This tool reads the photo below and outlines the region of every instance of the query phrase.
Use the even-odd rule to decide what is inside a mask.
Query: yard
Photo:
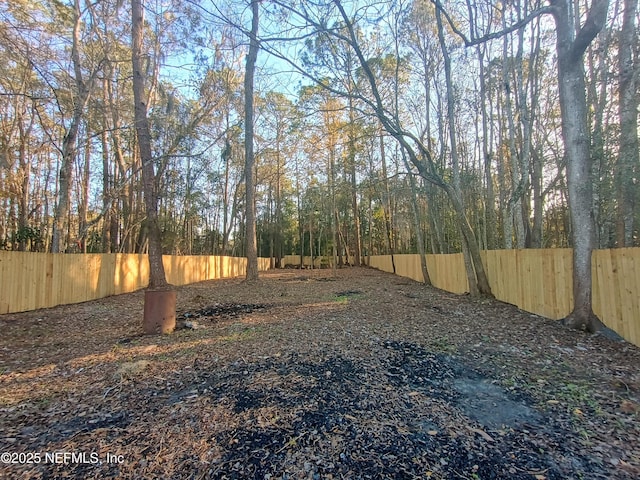
[[[245,284],[241,279],[209,281],[178,288],[178,314],[183,328],[168,336],[140,336],[143,294],[139,292],[71,306],[0,316],[0,453],[0,478],[352,479],[379,478],[484,479],[631,479],[640,477],[640,349],[630,344],[568,330],[560,325],[493,300],[451,294],[365,267],[337,270],[283,270],[264,273],[257,284]]]

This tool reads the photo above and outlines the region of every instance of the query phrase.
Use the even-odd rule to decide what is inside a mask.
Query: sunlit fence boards
[[[63,304],[77,303],[123,293],[131,292],[144,288],[148,285],[149,273],[148,261],[145,255],[129,254],[53,254],[0,251],[0,314],[32,310]],[[177,286],[211,279],[228,278],[244,275],[246,271],[246,259],[222,256],[163,256],[168,282]],[[259,269],[263,271],[269,269],[270,259],[259,258]]]
[[[523,250],[499,250],[482,252],[482,256],[492,290],[497,299],[513,304],[524,310],[554,319],[561,319],[570,313],[573,304],[572,281],[572,249],[525,249]]]
[[[525,249],[521,250],[498,250],[481,252],[493,294],[499,300],[513,304],[524,310],[552,319],[562,319],[570,313],[573,305],[572,249]],[[593,278],[593,297],[594,311],[605,324],[633,343],[640,346],[640,247],[594,251],[592,256]],[[432,282],[436,287],[455,293],[463,293],[469,290],[462,254],[446,255],[427,255],[427,264]],[[419,255],[394,255],[396,274],[421,281],[422,277]],[[370,256],[370,266],[388,272],[393,272],[391,256]]]
[[[438,288],[455,293],[463,293],[468,291],[468,283],[464,268],[464,260],[462,254],[444,254],[440,255],[426,255],[427,266],[432,283]],[[398,254],[393,256],[393,262],[390,255],[374,256],[369,257],[370,266],[386,272],[393,272],[393,267],[395,263],[396,274],[405,277],[418,281],[423,281],[423,277],[419,255],[415,254]]]
[[[592,260],[594,279],[594,309],[596,313],[611,328],[627,339],[640,346],[640,248],[623,248],[618,249],[595,251]]]
[[[54,254],[11,252],[0,251],[0,314],[38,309],[63,304],[76,303],[138,290],[147,287],[149,275],[147,256],[131,254]],[[554,319],[560,319],[570,313],[573,304],[572,285],[572,251],[567,249],[487,251],[482,254],[492,290],[497,299],[513,304],[524,310]],[[608,326],[633,343],[640,346],[640,247],[594,251],[592,259],[593,271],[593,296],[595,312]],[[164,256],[164,262],[168,281],[176,286],[212,279],[227,278],[244,275],[246,268],[246,258],[212,256]],[[469,291],[462,254],[426,255],[430,276],[434,286],[455,293],[463,293]],[[419,255],[394,255],[394,262],[397,275],[423,281]],[[373,256],[367,258],[371,267],[390,272],[394,271],[391,256]],[[260,258],[259,270],[267,270],[270,265],[270,258]],[[299,256],[288,256],[289,263],[293,266],[299,265]],[[314,262],[318,268],[322,262],[318,257]],[[305,257],[305,264],[310,264],[310,257]]]

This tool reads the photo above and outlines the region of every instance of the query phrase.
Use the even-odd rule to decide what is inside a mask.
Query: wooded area
[[[7,250],[80,253],[152,253],[157,223],[163,254],[255,256],[274,258],[277,267],[285,253],[333,257],[336,263],[358,265],[364,255],[462,253],[470,293],[491,293],[481,250],[573,247],[574,326],[598,329],[591,316],[591,249],[639,246],[638,43],[637,0],[453,1],[426,0],[285,2],[281,1],[160,2],[0,0],[0,248]]]
[[[149,280],[149,266],[145,254],[101,254],[71,255],[36,253],[6,252],[0,251],[0,283],[3,287],[3,292],[0,298],[0,314],[26,311],[66,304],[77,303],[135,291],[147,287]],[[178,286],[212,279],[229,278],[245,275],[246,259],[226,256],[164,256],[163,261],[168,283]],[[263,271],[269,268],[270,259],[259,258],[259,269]]]

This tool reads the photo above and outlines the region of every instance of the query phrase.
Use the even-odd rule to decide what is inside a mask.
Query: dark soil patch
[[[541,420],[541,416],[520,397],[508,392],[489,378],[462,363],[453,356],[428,352],[419,346],[410,343],[389,341],[385,343],[385,348],[398,352],[387,371],[391,383],[400,386],[408,386],[414,390],[430,396],[452,402],[467,416],[486,428],[494,429],[515,427],[528,423],[538,424]]]
[[[336,292],[335,295],[337,297],[351,297],[359,295],[363,293],[362,291],[356,290],[343,290],[345,291]]]
[[[177,321],[182,321],[192,319],[201,319],[206,318],[211,320],[225,318],[238,318],[254,312],[262,312],[273,305],[267,304],[244,304],[227,303],[223,304],[216,304],[194,311],[185,312],[177,316]]]
[[[260,428],[250,424],[241,430],[235,428],[220,435],[218,441],[229,446],[221,462],[226,462],[225,474],[242,478],[284,477],[297,456],[308,474],[341,478],[385,478],[422,477],[427,471],[445,478],[455,478],[466,472],[475,473],[480,478],[501,478],[528,479],[536,472],[544,472],[546,479],[567,479],[567,472],[559,464],[563,451],[543,452],[532,443],[532,428],[544,436],[548,427],[542,417],[527,411],[531,420],[538,423],[521,429],[508,428],[490,436],[474,423],[469,424],[469,431],[484,433],[469,441],[465,435],[448,433],[435,414],[429,417],[421,406],[433,401],[429,396],[417,395],[412,381],[394,381],[394,389],[402,400],[389,403],[389,395],[383,395],[388,386],[384,381],[371,383],[370,374],[344,358],[332,358],[318,364],[301,363],[297,355],[283,362],[263,364],[250,373],[236,372],[236,376],[250,377],[259,371],[262,375],[269,371],[283,377],[294,374],[302,376],[295,389],[269,388],[265,391],[239,388],[232,395],[234,413],[305,406],[290,421],[283,425]],[[514,402],[503,393],[496,399],[510,412],[527,409],[523,404]],[[572,459],[588,466],[591,473],[605,475],[606,471],[582,455]],[[227,381],[215,401],[223,401],[231,395]],[[487,410],[477,413],[481,419],[494,418],[496,414]],[[440,407],[435,402],[428,411],[438,411]],[[393,422],[383,420],[389,413]],[[386,352],[380,348],[380,358]],[[501,417],[511,420],[509,414]],[[570,432],[559,432],[563,436]]]
[[[181,320],[196,319],[207,328],[179,331],[169,336],[138,336],[142,294],[125,295],[90,303],[0,318],[5,335],[0,340],[0,452],[97,452],[102,463],[64,463],[0,464],[0,478],[335,479],[421,478],[444,479],[636,479],[640,474],[640,381],[640,349],[573,331],[498,302],[455,296],[371,270],[353,269],[308,272],[303,280],[295,270],[272,272],[250,287],[237,280],[207,282],[178,289]],[[123,459],[119,462],[106,462],[107,454]]]

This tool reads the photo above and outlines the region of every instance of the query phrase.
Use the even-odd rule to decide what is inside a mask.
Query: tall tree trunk
[[[101,140],[102,160],[102,208],[104,213],[101,232],[102,240],[102,253],[112,253],[110,233],[110,224],[113,210],[111,198],[111,187],[109,151],[107,128],[108,122],[105,108],[103,111],[103,123],[104,127],[100,135]],[[107,102],[106,88],[103,88],[103,101]],[[103,81],[103,86],[106,86],[106,81]]]
[[[529,58],[528,74],[525,79],[524,70],[523,49],[525,42],[523,28],[518,33],[518,45],[516,65],[516,73],[517,93],[516,104],[520,126],[522,144],[519,158],[520,162],[520,172],[519,189],[520,207],[516,213],[520,216],[517,220],[523,227],[522,235],[523,235],[521,246],[529,249],[531,245],[531,229],[529,221],[531,206],[531,193],[530,172],[532,168],[532,145],[533,119],[532,110],[537,101],[537,91],[535,87],[535,81],[536,73],[534,69],[539,51],[539,34],[535,36],[535,32],[532,28],[532,36],[537,37],[532,43]],[[528,99],[528,92],[531,93]]]
[[[504,154],[498,155],[498,163],[497,168],[499,183],[499,203],[501,211],[502,229],[503,240],[502,247],[506,249],[513,249],[513,215],[510,214],[511,210],[509,206],[508,190],[509,190],[507,178],[508,166]],[[498,126],[498,142],[501,147],[505,144],[505,130],[504,117],[501,106],[501,90],[499,90],[497,97],[496,114]]]
[[[441,253],[442,249],[442,238],[439,223],[436,217],[438,212],[437,208],[435,208],[436,196],[433,186],[431,184],[427,184],[425,189],[427,201],[427,213],[430,225],[429,234],[431,240],[432,250],[433,253]],[[431,104],[431,93],[432,69],[426,49],[420,46],[419,50],[423,71],[423,86],[426,106]],[[433,151],[433,143],[431,135],[431,108],[424,108],[425,122],[425,128],[422,140],[425,144],[428,150]],[[399,61],[397,64],[396,70],[399,68]],[[396,106],[398,101],[396,98]]]
[[[637,40],[635,23],[638,0],[624,0],[623,21],[619,47],[619,104],[620,130],[620,147],[616,167],[616,183],[617,199],[616,228],[617,246],[633,246],[634,218],[634,188],[633,179],[637,178],[639,161],[638,130],[638,100],[634,61],[634,47]]]
[[[462,215],[459,219],[464,219],[467,224],[462,197],[459,160],[457,146],[455,115],[455,105],[453,93],[453,88],[451,76],[451,62],[445,41],[441,16],[441,12],[437,9],[436,16],[439,40],[444,61],[446,91],[447,115],[449,126],[449,145],[452,164],[452,174],[453,178],[450,190],[455,198],[456,206],[454,206],[457,213]],[[469,245],[470,238],[466,233],[462,231],[464,222],[458,222],[462,245],[465,266],[470,292],[473,295],[480,293],[479,280],[470,255],[471,248]]]
[[[221,157],[225,165],[224,169],[223,204],[223,212],[222,247],[222,255],[227,255],[228,247],[228,243],[230,232],[230,227],[229,208],[229,185],[230,183],[229,178],[230,172],[231,146],[229,138],[225,139],[225,148],[222,152]],[[226,129],[229,130],[229,114],[227,111],[226,116]]]
[[[508,41],[509,35],[504,35],[503,40],[502,79],[505,92],[505,109],[508,125],[509,164],[511,176],[511,196],[508,202],[508,206],[510,221],[514,228],[515,238],[515,248],[524,248],[524,227],[522,219],[522,194],[520,186],[521,177],[520,166],[516,144],[516,131],[514,119],[514,111],[512,97],[512,90],[513,86],[510,81],[510,68],[509,64],[512,57],[509,52],[508,47]],[[503,15],[503,29],[506,25],[506,19]]]
[[[443,247],[444,243],[442,234],[442,230],[440,227],[440,221],[438,217],[440,210],[437,206],[438,200],[437,190],[431,183],[425,183],[425,188],[427,200],[427,214],[429,218],[430,232],[431,246],[432,253],[437,254],[445,253]]]
[[[120,212],[118,212],[118,202],[114,202],[112,209],[112,223],[110,227],[111,247],[112,251],[132,252],[134,243],[133,229],[134,225],[133,216],[133,184],[135,180],[131,178],[130,182],[126,180],[129,169],[126,163],[122,146],[120,113],[113,85],[113,66],[112,62],[107,62],[105,79],[106,89],[105,105],[109,111],[111,120],[110,133],[113,154],[117,169],[114,173],[113,181],[114,190],[113,195],[118,195],[120,200]],[[121,224],[124,234],[121,239],[119,233]],[[105,126],[108,121],[105,117]],[[122,220],[120,225],[120,214]]]
[[[594,248],[605,248],[609,246],[610,234],[607,230],[611,229],[610,222],[601,221],[610,215],[604,208],[603,195],[608,188],[608,182],[600,179],[615,175],[615,169],[611,173],[611,165],[607,158],[605,144],[607,123],[606,116],[609,81],[610,29],[603,31],[597,45],[586,49],[584,63],[586,67],[585,80],[587,84],[586,96],[588,116],[588,128],[590,132],[590,149],[592,162],[592,208],[595,226],[594,233]],[[603,184],[607,184],[607,188],[603,188]]]
[[[311,212],[311,219],[309,229],[309,241],[310,263],[310,269],[313,270],[314,266],[314,242],[313,231],[314,227],[313,223],[314,217],[313,212]],[[303,260],[302,261],[302,265],[304,265]]]
[[[275,268],[280,268],[283,254],[283,241],[282,226],[283,222],[282,207],[282,184],[281,159],[280,142],[278,136],[278,143],[276,153],[277,153],[276,174],[275,205],[275,223],[274,236],[275,260],[273,260]]]
[[[584,68],[583,61],[584,51],[602,28],[606,19],[608,0],[594,0],[584,25],[573,36],[575,18],[569,0],[552,0],[553,15],[556,25],[559,95],[562,123],[562,130],[567,160],[567,183],[569,195],[569,207],[571,215],[571,234],[573,250],[573,283],[574,309],[564,322],[568,326],[595,332],[604,326],[592,311],[592,279],[591,258],[595,235],[595,226],[592,211],[591,153],[588,126]]]
[[[538,146],[534,148],[533,143],[530,148],[531,162],[531,175],[533,214],[533,223],[531,227],[530,244],[530,248],[542,248],[543,240],[544,201],[545,195],[543,188],[543,156],[542,147]],[[535,118],[536,105],[539,105],[540,87],[541,79],[538,73],[542,67],[542,57],[539,53],[540,51],[540,34],[532,46],[532,57],[535,51],[535,61],[530,62],[529,69],[529,75],[531,84],[530,117],[529,126],[530,132],[530,139],[533,135],[533,126]]]
[[[544,198],[542,180],[543,182],[543,166],[542,153],[532,149],[532,162],[531,181],[533,193],[533,224],[531,234],[531,248],[542,248],[543,216],[544,218],[543,206]]]
[[[336,202],[335,183],[335,150],[334,152],[335,147],[332,140],[329,153],[329,163],[328,167],[329,181],[330,206],[331,210],[330,217],[332,241],[332,271],[334,275],[338,264],[338,258],[339,254],[338,247],[339,243],[338,232],[338,222]],[[342,257],[340,254],[340,265],[342,261]]]
[[[18,228],[20,239],[18,249],[20,251],[26,251],[27,247],[27,233],[29,214],[28,209],[30,194],[31,166],[31,160],[27,154],[27,146],[36,116],[32,114],[29,126],[25,130],[21,121],[17,122],[20,133],[20,142],[18,152],[20,169],[22,177],[21,181],[18,214]]]
[[[367,252],[366,265],[370,267],[370,258],[373,253],[373,199],[373,194],[371,186],[369,189],[368,207],[367,212],[368,236],[368,241]]]
[[[90,177],[91,141],[87,138],[85,141],[84,162],[82,170],[82,181],[80,191],[80,195],[78,212],[79,220],[79,233],[78,240],[81,253],[87,253],[88,221],[88,207],[89,199]]]
[[[391,259],[393,273],[396,274],[395,257],[394,259],[395,249],[395,243],[394,239],[392,215],[390,205],[390,192],[388,179],[384,141],[382,134],[380,134],[380,149],[382,173],[384,185],[383,200],[383,209],[385,228],[385,234],[387,241],[388,254],[390,255]]]
[[[59,173],[59,180],[58,201],[55,209],[51,249],[52,253],[64,252],[66,248],[66,233],[68,229],[68,220],[70,208],[73,165],[76,154],[76,144],[79,127],[89,96],[89,91],[84,81],[82,72],[79,49],[81,41],[80,37],[81,19],[79,0],[74,1],[74,23],[71,54],[75,78],[76,95],[69,127],[63,139],[62,152],[62,161]]]
[[[134,106],[135,122],[139,153],[142,164],[142,176],[149,247],[150,289],[160,289],[167,286],[166,276],[162,260],[162,254],[161,235],[158,222],[158,200],[155,182],[155,176],[149,124],[147,116],[147,101],[145,89],[145,78],[144,69],[142,64],[144,19],[142,0],[132,0],[132,55]]]
[[[354,266],[360,266],[362,257],[362,243],[360,227],[360,216],[357,193],[357,181],[355,159],[356,155],[355,121],[353,103],[353,99],[349,96],[349,120],[348,157],[350,180],[352,208],[354,225],[354,232],[355,236],[354,245]]]
[[[299,174],[300,176],[298,159],[297,156],[295,160],[296,184],[297,210],[298,218],[298,231],[300,250],[300,257],[299,268],[303,270],[304,244],[304,232],[303,211],[301,197],[301,192]]]
[[[486,198],[485,199],[485,216],[484,214],[486,237],[486,243],[487,249],[492,249],[496,246],[494,229],[497,223],[496,219],[495,204],[495,195],[494,191],[491,164],[492,155],[489,148],[489,141],[490,143],[488,124],[487,101],[485,72],[484,61],[484,46],[478,46],[477,49],[480,72],[480,96],[482,127],[482,149],[484,169]]]
[[[255,159],[254,148],[254,75],[259,45],[257,38],[259,19],[259,0],[251,0],[252,22],[249,51],[247,56],[244,82],[245,94],[245,169],[246,229],[246,254],[247,260],[246,281],[254,281],[258,279],[258,268],[255,201],[254,172]]]
[[[421,271],[422,271],[423,281],[427,285],[432,285],[426,261],[426,254],[424,242],[424,238],[420,223],[420,216],[417,202],[418,196],[416,181],[411,171],[411,167],[406,157],[406,153],[403,149],[402,155],[404,164],[407,171],[411,192],[411,204],[414,222],[416,229],[417,250],[420,257]]]

